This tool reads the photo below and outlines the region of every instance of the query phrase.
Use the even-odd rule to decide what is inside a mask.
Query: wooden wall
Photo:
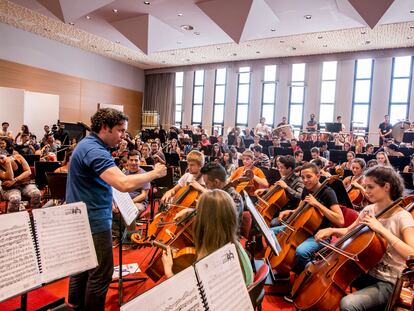
[[[5,87],[16,88],[36,92],[55,94],[60,96],[60,107],[59,116],[61,121],[68,122],[76,122],[80,121],[90,125],[90,118],[96,110],[98,103],[107,103],[123,105],[124,111],[129,117],[128,130],[135,135],[137,130],[141,128],[141,117],[143,93],[98,82],[58,73],[8,61],[0,60],[0,86]],[[8,113],[2,111],[1,114]]]

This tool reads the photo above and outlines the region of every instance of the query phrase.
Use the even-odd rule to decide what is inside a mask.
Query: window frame
[[[239,67],[239,69],[237,73],[238,77],[237,84],[237,93],[236,104],[235,125],[237,127],[248,127],[249,118],[248,120],[250,106],[251,98],[250,100],[251,94],[251,66],[241,66],[243,67]],[[241,85],[248,85],[248,98],[247,103],[239,103],[239,89]],[[240,105],[241,106],[247,106],[247,118],[246,123],[243,123],[237,122],[238,113]],[[249,82],[247,83],[240,83],[240,74],[244,74],[242,73],[249,73]],[[249,68],[249,70],[247,71],[240,71],[241,68]]]
[[[293,66],[297,64],[291,64],[291,79],[289,89],[289,95],[288,116],[288,123],[291,124],[296,131],[302,129],[304,125],[304,107],[306,95],[306,74],[307,64],[305,63],[296,63],[299,64],[304,64],[304,80],[302,81],[294,81],[292,80],[293,72]],[[302,108],[301,124],[300,125],[294,124],[291,122],[291,107],[293,106],[301,106]],[[295,87],[302,87],[303,89],[302,103],[292,103],[292,89]]]
[[[179,72],[176,72],[175,75],[175,91],[177,95],[177,89],[181,88],[180,89],[182,90],[181,95],[181,104],[177,104],[176,98],[176,94],[174,99],[175,101],[175,117],[177,113],[177,106],[181,106],[181,112],[180,110],[181,116],[180,121],[174,120],[175,125],[181,127],[182,127],[183,110],[183,106],[184,88],[184,76],[185,76],[183,71]],[[178,73],[182,73],[183,77],[182,81],[182,85],[177,86],[176,81],[176,77]]]
[[[225,68],[217,68],[215,71],[215,79],[213,99],[213,107],[212,126],[211,133],[213,134],[215,127],[218,127],[218,131],[221,136],[223,133],[224,123],[225,119],[224,119],[226,103],[227,89],[227,85],[228,71],[227,67],[223,67]],[[215,120],[215,110],[216,106],[223,106],[223,121],[220,123],[216,123]],[[216,98],[217,86],[224,86],[224,102],[222,103],[216,103]],[[217,71],[221,69],[225,69],[225,80],[224,84],[218,84],[217,81]]]
[[[267,121],[269,121],[267,117],[263,115],[264,107],[265,106],[272,106],[273,108],[272,122],[267,122],[266,121],[266,125],[273,127],[275,126],[275,116],[276,108],[277,88],[277,65],[265,65],[264,68],[263,75],[261,101],[261,105],[260,114],[261,118],[265,117]],[[265,103],[264,100],[264,95],[265,85],[271,85],[273,84],[274,86],[274,94],[273,103]],[[265,76],[266,67],[269,66],[275,66],[275,73],[274,80],[265,81]]]
[[[205,70],[203,69],[199,69],[201,70],[195,70],[193,76],[193,86],[192,103],[191,126],[198,125],[202,126],[202,118],[203,114],[201,113],[201,118],[200,122],[194,122],[194,107],[197,106],[201,106],[201,111],[203,110],[204,101],[205,81]],[[194,96],[196,87],[202,87],[202,102],[201,104],[197,103],[194,103]],[[202,71],[203,73],[203,84],[197,85],[196,84],[196,72],[198,71]]]

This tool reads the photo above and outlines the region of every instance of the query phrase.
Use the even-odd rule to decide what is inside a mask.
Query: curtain
[[[160,118],[160,122],[163,127],[167,127],[175,124],[175,73],[161,73],[157,74],[150,74],[146,75],[145,80],[144,103],[143,111],[158,111]]]

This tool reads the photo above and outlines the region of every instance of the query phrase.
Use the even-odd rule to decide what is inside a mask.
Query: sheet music
[[[235,245],[228,244],[196,263],[195,265],[198,277],[203,287],[210,310],[217,311],[226,311],[230,310],[247,311],[252,311],[253,307],[244,281]]]
[[[279,255],[281,248],[278,241],[273,232],[267,225],[261,214],[260,214],[254,206],[251,200],[246,191],[244,191],[244,195],[247,208],[251,213],[253,218],[258,225],[266,240],[266,241],[276,255]]]
[[[128,226],[135,220],[138,214],[138,210],[128,193],[121,192],[114,188],[112,188],[113,192],[113,198],[125,222]]]
[[[86,205],[82,202],[65,205],[33,210],[33,216],[37,233],[41,261],[42,269],[42,282],[46,283],[69,275],[77,273],[96,267],[98,263],[89,224]]]
[[[29,215],[27,212],[19,212],[0,216],[0,301],[1,301],[34,288],[41,285],[40,275],[34,242],[32,238]]]
[[[148,291],[142,294],[119,308],[122,311],[135,311],[137,310],[148,311],[203,311],[204,307],[199,291],[197,279],[195,273],[194,268],[191,266]]]

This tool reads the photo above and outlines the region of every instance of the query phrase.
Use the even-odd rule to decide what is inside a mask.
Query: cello
[[[364,198],[364,196],[360,189],[359,189],[355,187],[354,186],[352,181],[349,186],[346,188],[346,192],[347,192],[351,202],[352,202],[353,205],[359,205],[363,202]],[[365,175],[361,174],[354,182],[358,183],[363,177]]]
[[[286,226],[283,231],[277,234],[277,239],[281,247],[281,251],[278,256],[274,255],[270,247],[266,248],[265,256],[271,268],[282,274],[289,274],[295,262],[296,248],[319,228],[322,223],[324,216],[315,208],[303,201],[302,201],[297,208],[289,217],[286,222],[282,220],[282,224]],[[319,188],[313,195],[316,199],[329,182],[331,183],[339,178],[339,176],[335,175],[326,179]]]
[[[269,226],[277,210],[281,210],[289,201],[285,191],[281,186],[277,185],[273,185],[266,194],[262,197],[258,197],[258,202],[255,207],[256,207],[257,211],[261,214],[265,221],[268,226]],[[286,176],[280,179],[286,182],[292,177],[294,173],[302,168],[298,167]]]
[[[387,244],[386,240],[377,234],[364,224],[359,224],[349,232],[332,245],[326,242],[322,242],[326,247],[317,253],[322,259],[309,264],[296,280],[292,289],[292,295],[294,299],[295,306],[301,310],[336,310],[342,297],[346,295],[346,290],[350,283],[363,273],[365,273],[377,264],[383,256],[386,250]],[[401,207],[402,197],[393,202],[374,217],[379,218],[387,212],[396,207]]]
[[[151,244],[151,241],[154,240],[161,230],[166,229],[164,223],[171,223],[173,220],[175,215],[182,209],[190,207],[194,205],[200,193],[199,191],[194,189],[190,184],[179,189],[175,194],[172,203],[168,204],[169,208],[162,212],[156,215],[151,223],[148,227],[147,233],[145,238],[141,238],[138,234],[131,234],[131,240],[135,243],[139,245],[147,245]]]

